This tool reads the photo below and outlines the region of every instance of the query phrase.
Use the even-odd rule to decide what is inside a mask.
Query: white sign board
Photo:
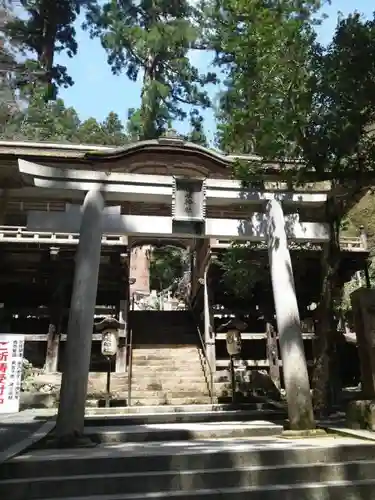
[[[11,413],[18,412],[19,408],[21,387],[21,383],[24,347],[24,336],[16,334],[0,334],[0,413]]]
[[[172,215],[174,220],[187,221],[204,221],[206,202],[204,181],[198,179],[174,178],[174,184],[172,202]]]

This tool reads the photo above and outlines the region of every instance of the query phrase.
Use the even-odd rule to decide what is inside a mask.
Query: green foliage
[[[134,81],[141,75],[143,79],[140,110],[131,112],[139,139],[153,139],[163,134],[170,123],[175,119],[184,120],[187,116],[185,105],[207,108],[211,104],[207,94],[203,89],[204,84],[216,82],[215,74],[201,75],[188,59],[188,52],[195,44],[200,34],[192,18],[194,11],[187,0],[168,2],[164,0],[142,0],[138,2],[130,0],[122,0],[117,2],[106,2],[91,9],[86,26],[89,28],[92,36],[99,36],[108,56],[108,61],[114,74],[125,72],[130,79]]]
[[[245,153],[254,152],[269,160],[301,159],[299,170],[290,171],[294,180],[301,181],[314,171],[320,180],[327,178],[332,179],[333,193],[326,205],[326,217],[331,227],[331,241],[324,261],[321,294],[317,312],[317,324],[316,361],[313,378],[315,409],[325,409],[330,394],[331,370],[337,327],[335,312],[340,313],[347,305],[348,286],[343,295],[336,283],[340,260],[339,236],[341,226],[348,223],[342,219],[374,177],[375,157],[375,146],[373,134],[375,113],[375,20],[364,21],[357,13],[339,21],[332,41],[326,48],[316,42],[314,31],[314,17],[320,2],[291,2],[287,0],[271,2],[236,0],[219,0],[222,10],[213,32],[217,50],[217,63],[227,70],[227,88],[221,97],[218,115],[219,123],[218,143],[226,152],[240,149]],[[251,181],[255,168],[240,167],[237,171],[245,182]],[[232,274],[240,276],[239,265],[234,258]]]
[[[122,146],[129,142],[128,138],[124,130],[124,127],[116,113],[111,112],[105,120],[100,124],[95,118],[90,118],[81,123],[76,136],[80,139],[80,142],[90,144],[101,144],[111,146]]]
[[[0,122],[0,139],[26,140],[45,141],[64,143],[80,143],[106,145],[116,145],[120,146],[128,142],[126,134],[117,114],[112,113],[101,123],[92,117],[82,122],[73,108],[67,108],[61,98],[54,101],[45,102],[43,90],[31,98],[26,108],[20,109],[5,121]]]
[[[355,178],[358,189],[366,183],[365,174],[374,170],[374,141],[368,133],[368,127],[373,123],[375,111],[375,97],[373,91],[373,84],[375,76],[375,66],[373,62],[375,55],[375,20],[363,22],[357,13],[339,22],[333,39],[327,48],[317,47],[315,55],[314,72],[310,82],[312,107],[309,119],[301,137],[303,155],[309,167],[313,166],[320,173],[328,172],[331,178],[338,183]]]
[[[225,151],[241,150],[246,153],[253,152],[270,159],[301,158],[305,163],[306,168],[299,171],[301,176],[307,171],[316,171],[320,177],[328,177],[339,183],[355,175],[357,180],[363,174],[374,169],[374,142],[367,132],[367,127],[373,123],[375,108],[375,95],[373,91],[375,72],[374,58],[375,54],[374,21],[363,21],[357,13],[339,22],[333,40],[326,48],[316,43],[314,30],[315,14],[320,5],[317,1],[299,3],[298,7],[288,1],[277,2],[277,8],[270,9],[264,2],[222,0],[225,16],[221,16],[214,31],[214,39],[217,49],[216,63],[227,71],[227,88],[221,97],[218,115],[219,123],[218,143]]]
[[[5,31],[10,41],[22,56],[29,61],[33,72],[39,74],[39,81],[45,84],[48,91],[47,98],[55,98],[59,86],[69,87],[74,83],[67,72],[67,67],[56,64],[54,60],[56,54],[65,51],[69,57],[73,57],[77,52],[78,47],[75,37],[74,23],[83,8],[93,7],[97,0],[20,0],[23,12],[27,16],[17,17],[13,16],[6,24]]]
[[[251,298],[255,285],[264,279],[265,273],[269,271],[262,266],[259,261],[250,261],[249,256],[249,245],[234,243],[231,249],[222,254],[221,258],[217,263],[223,271],[222,278],[223,284],[229,292],[239,299]]]
[[[257,153],[268,158],[288,158],[299,155],[299,148],[297,142],[297,133],[300,120],[304,123],[306,110],[309,106],[308,83],[312,45],[314,34],[312,27],[316,10],[320,7],[320,1],[294,2],[287,0],[275,1],[249,0],[212,0],[205,8],[212,20],[211,36],[213,45],[216,51],[216,63],[226,74],[226,90],[221,94],[218,113],[218,142],[222,149],[229,152]]]
[[[182,249],[170,246],[166,246],[160,248],[156,247],[152,249],[150,264],[150,272],[151,288],[160,291],[164,290],[172,286],[178,279],[182,277],[185,268],[186,254]]]

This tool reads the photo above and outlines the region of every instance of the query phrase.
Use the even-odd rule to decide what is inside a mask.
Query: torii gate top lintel
[[[171,204],[171,216],[139,215],[122,215],[120,206],[106,208],[104,214],[104,232],[108,234],[121,234],[129,236],[169,237],[186,238],[229,238],[237,240],[263,241],[267,236],[269,218],[265,212],[254,212],[254,206],[264,205],[276,202],[290,205],[297,208],[302,205],[321,206],[327,201],[327,192],[296,192],[264,191],[244,189],[239,181],[227,179],[201,179],[135,174],[111,173],[100,171],[65,169],[44,166],[19,159],[19,171],[37,188],[79,193],[94,191],[101,191],[106,201],[121,203],[125,201],[137,201]],[[28,228],[48,231],[73,232],[79,231],[81,222],[80,207],[69,207],[69,212],[51,214],[36,212],[30,214],[28,220]],[[285,216],[285,227],[289,237],[302,241],[327,241],[329,237],[329,229],[327,224],[301,221],[297,212]],[[249,215],[244,219],[206,218],[206,206],[249,205]]]

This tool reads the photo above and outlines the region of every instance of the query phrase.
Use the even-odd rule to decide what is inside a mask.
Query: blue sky
[[[71,59],[64,55],[58,56],[56,62],[66,66],[75,83],[73,87],[61,91],[60,96],[64,99],[67,106],[73,106],[83,120],[91,116],[102,121],[110,111],[115,111],[125,123],[126,121],[128,108],[140,106],[140,84],[129,81],[125,75],[119,76],[113,76],[107,62],[105,52],[102,48],[99,39],[91,40],[88,34],[80,29],[81,19],[77,24],[77,40],[79,48],[78,55]],[[325,7],[324,11],[328,16],[319,30],[320,40],[324,43],[329,42],[334,30],[339,12],[347,15],[355,10],[370,18],[375,7],[373,0],[332,0],[332,5]],[[210,55],[199,51],[191,55],[194,64],[202,71],[206,71],[209,67],[211,59]],[[211,140],[213,136],[215,127],[212,110],[204,112],[206,132]],[[176,123],[175,128],[180,132],[185,132],[188,128],[188,123]],[[218,88],[211,88],[210,94],[214,97]]]

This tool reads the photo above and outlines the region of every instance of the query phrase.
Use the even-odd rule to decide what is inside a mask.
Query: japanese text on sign
[[[21,387],[22,369],[24,346],[24,338],[20,335],[0,334],[0,413],[11,413],[19,411],[19,403]]]
[[[204,184],[202,180],[192,179],[180,179],[176,178],[174,181],[174,195],[172,199],[172,216],[174,220],[189,221],[204,221],[206,200]]]

